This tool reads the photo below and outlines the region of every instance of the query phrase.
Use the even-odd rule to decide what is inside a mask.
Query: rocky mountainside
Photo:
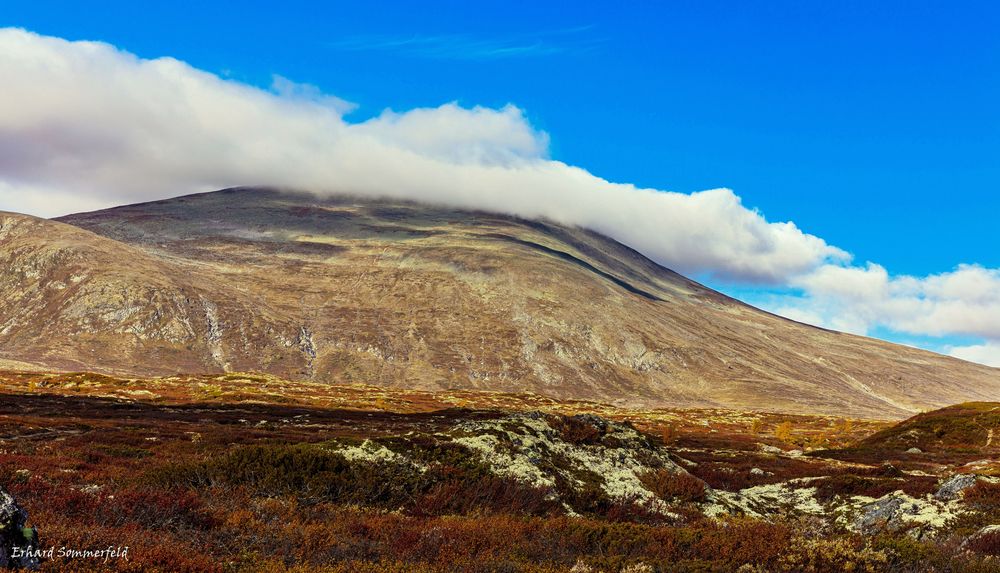
[[[400,202],[341,197],[325,199],[264,189],[240,188],[47,220],[0,213],[0,365],[139,376],[189,372],[261,371],[295,379],[427,389],[457,388],[525,392],[640,406],[703,406],[873,417],[901,417],[910,412],[964,401],[1000,399],[1000,371],[907,347],[811,327],[771,315],[724,296],[660,266],[611,239],[586,230],[492,214],[467,212]]]

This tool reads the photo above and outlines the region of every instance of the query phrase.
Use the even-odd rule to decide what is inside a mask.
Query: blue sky
[[[357,104],[347,118],[358,122],[377,116],[386,108],[401,111],[455,102],[464,107],[517,105],[533,127],[549,134],[549,156],[611,181],[686,193],[720,187],[732,189],[748,207],[759,209],[770,221],[793,221],[800,229],[852,254],[854,266],[874,260],[891,274],[921,277],[954,271],[960,263],[1000,268],[996,221],[1000,206],[1000,7],[991,2],[636,2],[622,9],[605,2],[396,2],[270,3],[165,3],[103,2],[100,8],[73,3],[7,1],[0,10],[0,23],[70,40],[102,40],[144,58],[170,56],[223,77],[266,88],[275,73]],[[776,309],[801,296],[800,285],[749,285],[704,273],[700,278],[726,291]],[[867,333],[939,349],[984,338],[947,329],[931,334],[873,324]]]

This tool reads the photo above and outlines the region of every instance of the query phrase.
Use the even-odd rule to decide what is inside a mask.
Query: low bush
[[[920,541],[908,535],[881,535],[872,540],[872,548],[886,554],[893,570],[911,571],[918,570],[922,567],[932,570],[942,570],[946,569],[948,559],[944,555],[940,547],[925,541]]]
[[[889,570],[889,556],[884,552],[867,546],[860,540],[845,538],[810,540],[799,538],[794,541],[786,554],[781,557],[779,566],[774,569],[779,571],[821,573],[839,573],[847,571],[862,573],[878,573]]]
[[[573,416],[553,418],[552,423],[560,434],[560,438],[565,442],[570,444],[577,445],[595,444],[599,443],[604,432],[596,425],[585,418]]]
[[[703,501],[707,494],[706,486],[703,481],[686,472],[679,472],[666,469],[661,469],[641,475],[640,480],[648,489],[662,499],[669,501],[694,502]]]
[[[976,535],[970,538],[964,545],[965,549],[980,554],[995,556],[1000,556],[1000,530],[996,530]]]
[[[755,480],[750,467],[735,467],[729,464],[705,464],[693,469],[692,473],[713,488],[733,492],[755,485]]]
[[[454,445],[434,449],[423,448],[414,457],[430,461],[424,469],[406,462],[349,460],[333,451],[310,445],[285,445],[281,446],[255,446],[238,449],[220,458],[202,462],[163,466],[149,472],[144,482],[162,487],[212,488],[217,487],[246,487],[257,496],[291,495],[306,503],[331,502],[395,510],[402,509],[416,515],[465,514],[480,511],[546,515],[561,511],[561,507],[549,490],[495,475],[460,446]]]
[[[1000,483],[993,483],[980,481],[963,492],[963,500],[969,505],[981,511],[1000,511]]]
[[[847,497],[852,496],[865,496],[877,498],[901,489],[910,496],[922,496],[936,490],[936,480],[930,477],[923,479],[912,478],[902,479],[875,477],[864,477],[851,474],[843,474],[826,477],[811,483],[817,488],[816,497],[819,501],[828,502],[837,496]]]

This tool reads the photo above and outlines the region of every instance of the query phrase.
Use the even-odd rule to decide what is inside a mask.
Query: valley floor
[[[572,572],[733,571],[1000,571],[1000,507],[1000,445],[992,439],[1000,424],[999,404],[968,404],[925,414],[902,423],[718,410],[626,410],[589,402],[560,402],[540,396],[470,392],[410,392],[366,386],[329,386],[247,374],[130,379],[94,375],[0,371],[0,482],[28,512],[42,548],[98,549],[128,547],[127,556],[45,558],[42,571],[367,571]]]

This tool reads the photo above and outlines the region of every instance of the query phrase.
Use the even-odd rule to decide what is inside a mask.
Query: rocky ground
[[[630,410],[589,402],[562,402],[531,394],[402,391],[355,385],[330,386],[250,374],[131,379],[85,374],[0,372],[0,485],[6,486],[17,528],[36,526],[38,547],[129,548],[127,559],[41,557],[41,570],[176,571],[737,571],[1000,571],[1000,447],[992,436],[1000,424],[1000,404],[976,403],[921,414],[902,423],[719,410]]]

